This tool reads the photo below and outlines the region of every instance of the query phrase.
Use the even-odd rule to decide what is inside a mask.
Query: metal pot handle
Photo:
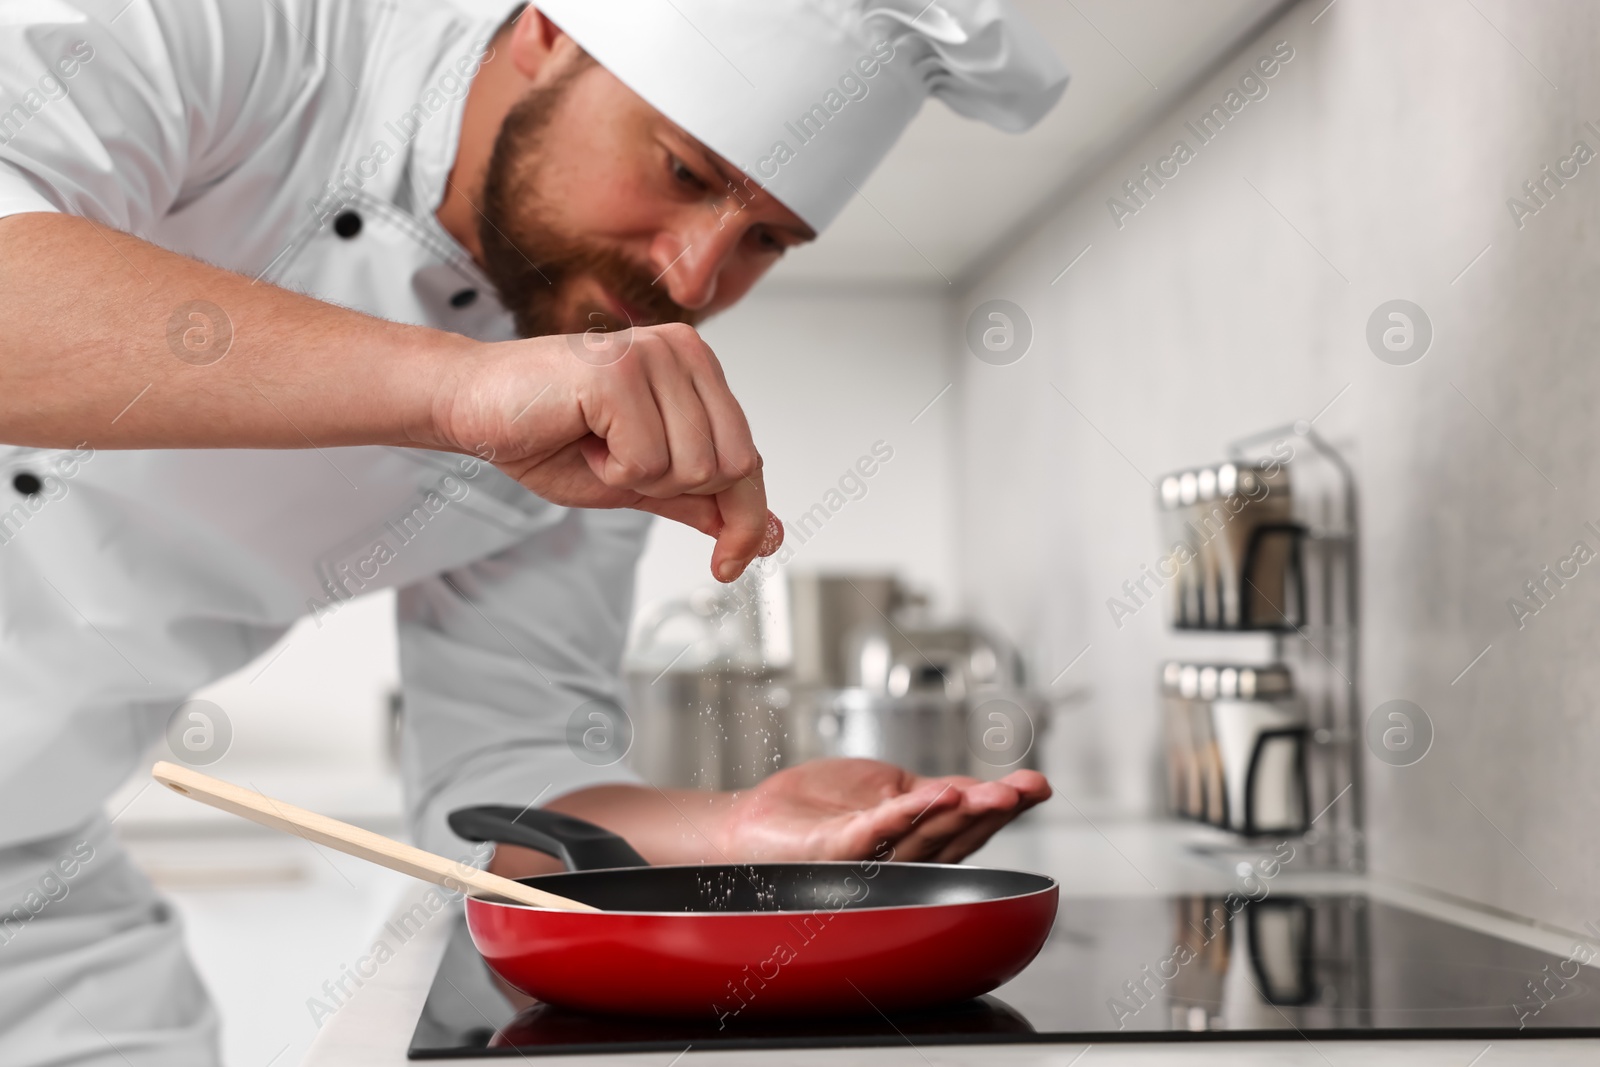
[[[530,848],[561,860],[570,871],[649,866],[647,862],[626,840],[598,826],[573,816],[537,808],[488,805],[455,810],[446,819],[452,831],[466,840],[480,842],[487,841]]]

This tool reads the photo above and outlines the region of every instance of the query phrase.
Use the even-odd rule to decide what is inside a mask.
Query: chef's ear
[[[506,46],[514,67],[524,78],[536,80],[542,71],[557,69],[569,59],[568,53],[577,53],[579,47],[541,12],[529,5],[510,25],[510,36]]]

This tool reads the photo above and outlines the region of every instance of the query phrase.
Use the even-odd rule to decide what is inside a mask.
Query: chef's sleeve
[[[290,112],[294,93],[303,91],[313,55],[285,21],[302,16],[303,2],[239,3],[228,0],[29,0],[0,4],[0,217],[34,211],[69,213],[138,235],[181,203],[185,195],[223,177],[263,143]]]
[[[597,784],[639,782],[623,758],[630,740],[620,668],[632,607],[635,572],[651,517],[632,511],[571,510],[558,523],[493,556],[401,589],[397,607],[402,696],[402,767],[407,817],[414,840],[422,847],[453,858],[472,859],[472,847],[449,831],[445,817],[454,809],[481,804],[540,806],[566,793]]]

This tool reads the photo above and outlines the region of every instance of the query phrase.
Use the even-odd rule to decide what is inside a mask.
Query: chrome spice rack
[[[1272,662],[1252,664],[1166,664],[1162,683],[1168,742],[1168,797],[1171,810],[1228,832],[1219,852],[1249,852],[1289,837],[1308,868],[1360,871],[1364,866],[1364,791],[1361,779],[1357,503],[1352,470],[1340,454],[1303,422],[1259,433],[1232,443],[1228,463],[1170,475],[1160,483],[1164,550],[1179,561],[1178,576],[1169,585],[1169,618],[1176,632],[1268,634]],[[1281,672],[1292,681],[1292,694],[1279,694],[1273,704],[1238,704],[1219,681],[1244,672]],[[1259,797],[1276,798],[1277,822],[1258,818]],[[1240,716],[1255,722],[1240,728]]]

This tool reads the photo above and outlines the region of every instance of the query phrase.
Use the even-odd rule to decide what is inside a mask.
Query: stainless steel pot
[[[1048,721],[1048,706],[1036,697],[1011,690],[978,690],[958,699],[929,690],[893,697],[855,687],[840,689],[800,689],[793,692],[782,714],[787,742],[786,762],[828,757],[853,757],[885,760],[927,776],[961,774],[991,781],[1017,769],[1039,769],[1039,745]]]
[[[777,683],[777,672],[758,669],[668,671],[654,676],[647,672],[629,672],[629,715],[635,732],[628,762],[649,782],[664,787],[724,790],[748,788],[785,765],[787,746],[783,709],[789,691]]]
[[[800,575],[787,583],[787,604],[779,609],[776,579],[746,598],[726,589],[658,605],[642,613],[628,655],[629,717],[634,731],[629,761],[647,780],[662,787],[745,789],[781,768],[820,757],[849,756],[886,760],[926,775],[962,774],[993,779],[1019,767],[1038,768],[1037,742],[1048,708],[1040,698],[1025,693],[1021,659],[1010,645],[972,624],[930,625],[917,610],[922,601],[890,575]]]
[[[862,635],[889,631],[891,618],[913,598],[894,575],[882,573],[833,574],[791,571],[788,578],[789,609],[792,628],[793,676],[798,685],[837,687],[851,684],[850,644]]]
[[[777,653],[788,643],[786,620],[770,599],[780,583],[761,571],[755,581],[699,592],[686,598],[653,605],[640,613],[627,656],[628,714],[634,732],[628,761],[647,780],[659,786],[724,790],[749,787],[781,767],[784,744],[773,696],[786,657]]]
[[[915,625],[908,623],[890,628],[857,630],[847,644],[845,681],[835,688],[862,688],[876,695],[899,697],[938,692],[956,700],[983,689],[1022,689],[1025,681],[1021,660],[1013,648],[975,624]]]

